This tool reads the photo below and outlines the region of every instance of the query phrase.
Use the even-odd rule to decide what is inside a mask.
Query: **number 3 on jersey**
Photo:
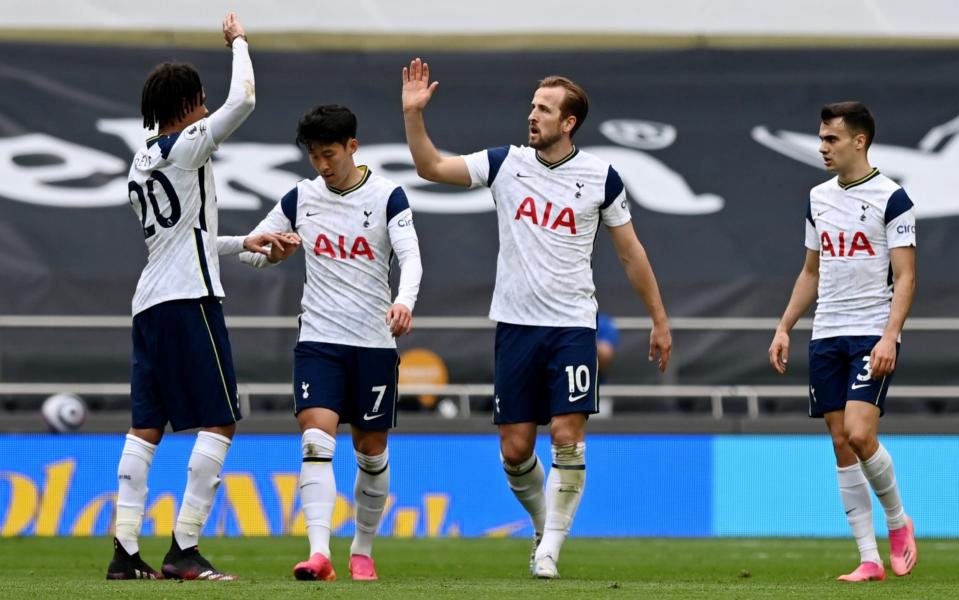
[[[146,196],[144,192],[143,187],[131,180],[128,185],[128,193],[131,204],[137,199],[140,209],[141,224],[145,238],[149,238],[156,233],[155,225],[147,225],[147,198],[148,196],[155,220],[164,228],[171,228],[178,222],[181,216],[181,207],[179,199],[169,179],[161,171],[153,171],[150,178],[146,180]],[[162,215],[159,201],[155,194],[155,183],[159,183],[168,200],[170,208],[170,215]]]

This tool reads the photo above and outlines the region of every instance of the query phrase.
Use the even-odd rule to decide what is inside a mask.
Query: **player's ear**
[[[562,131],[565,133],[571,133],[575,126],[577,121],[576,116],[570,115],[564,119]]]
[[[862,150],[866,148],[866,137],[867,137],[865,133],[860,133],[855,136],[854,141],[855,139],[856,149],[858,150]]]
[[[359,141],[355,138],[350,138],[349,142],[348,142],[346,147],[349,153],[352,155],[357,151],[359,147]]]

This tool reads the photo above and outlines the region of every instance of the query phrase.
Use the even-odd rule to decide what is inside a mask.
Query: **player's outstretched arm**
[[[428,64],[416,57],[402,72],[402,101],[406,134],[407,140],[418,175],[430,181],[465,186],[471,185],[471,178],[465,160],[458,156],[453,157],[441,155],[432,142],[427,134],[423,112],[439,84],[437,81],[430,83],[429,79],[430,73]]]
[[[789,333],[799,319],[816,299],[818,291],[819,271],[819,252],[807,248],[803,267],[794,285],[790,299],[774,335],[771,345],[768,351],[770,364],[780,374],[784,374],[787,366],[789,351]]]
[[[216,143],[220,144],[234,132],[253,111],[255,104],[255,83],[252,65],[249,54],[245,30],[235,14],[231,12],[225,16],[223,23],[223,34],[228,47],[232,48],[233,56],[230,90],[226,102],[209,117],[210,131]]]
[[[651,317],[653,324],[650,336],[649,361],[658,359],[658,368],[664,372],[669,360],[672,348],[671,334],[667,316],[654,273],[645,250],[636,235],[631,222],[615,227],[608,227],[615,248],[629,280],[632,286],[642,299]]]
[[[888,323],[880,340],[872,349],[870,359],[870,372],[873,379],[881,379],[892,373],[896,365],[896,346],[913,301],[916,283],[916,251],[914,247],[895,247],[890,250],[890,262],[893,274],[893,295]]]

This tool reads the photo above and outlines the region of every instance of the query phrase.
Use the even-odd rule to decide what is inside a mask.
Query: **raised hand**
[[[439,84],[438,80],[430,83],[429,79],[430,75],[429,65],[418,58],[414,58],[408,67],[403,67],[402,78],[403,83],[402,94],[402,103],[404,112],[415,110],[422,111],[428,103]]]
[[[230,12],[224,17],[223,24],[223,32],[225,41],[227,47],[231,47],[234,40],[238,37],[242,37],[246,39],[245,31],[234,12]]]

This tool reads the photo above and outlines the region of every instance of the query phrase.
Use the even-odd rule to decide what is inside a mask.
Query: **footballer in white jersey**
[[[253,232],[297,232],[304,246],[306,271],[293,372],[294,411],[302,434],[301,494],[310,546],[309,558],[294,566],[294,577],[309,580],[331,580],[336,577],[330,560],[330,528],[337,490],[331,462],[336,444],[336,428],[341,423],[351,423],[358,474],[355,482],[356,532],[351,548],[350,571],[353,580],[377,579],[371,546],[389,493],[388,430],[395,425],[399,358],[394,337],[410,332],[422,272],[418,242],[408,201],[402,188],[353,161],[358,146],[356,117],[347,107],[323,104],[308,112],[298,123],[297,142],[305,148],[318,177],[300,182],[283,197]],[[401,269],[397,296],[391,300],[389,276],[394,255]]]
[[[672,344],[668,321],[650,263],[634,231],[623,184],[612,165],[576,148],[571,139],[586,118],[589,103],[583,88],[563,76],[548,77],[537,83],[528,120],[528,147],[506,146],[457,157],[440,156],[426,132],[423,112],[438,84],[430,81],[428,65],[416,58],[403,71],[403,108],[407,138],[418,174],[431,181],[467,186],[489,186],[496,206],[500,243],[490,319],[497,320],[493,420],[500,428],[500,453],[509,486],[531,517],[535,548],[530,564],[532,575],[543,578],[556,578],[559,554],[582,495],[585,478],[585,427],[587,416],[598,411],[596,330],[597,308],[591,265],[593,245],[601,223],[606,226],[631,282],[653,319],[649,359],[659,358],[659,368],[665,370]],[[551,431],[553,461],[544,493],[545,471],[534,453],[537,425],[549,423]]]
[[[230,346],[223,315],[216,240],[217,232],[216,193],[210,158],[215,149],[252,113],[255,101],[254,77],[244,30],[232,12],[223,21],[223,37],[233,56],[230,92],[224,105],[207,118],[206,96],[197,71],[186,63],[164,63],[153,69],[142,89],[141,110],[145,128],[159,131],[134,158],[129,177],[129,198],[145,238],[149,256],[133,297],[133,343],[131,385],[132,423],[120,458],[113,561],[108,566],[107,579],[133,579],[161,577],[139,555],[138,539],[146,501],[148,472],[157,446],[168,423],[174,431],[201,427],[190,460],[186,487],[169,551],[163,560],[162,577],[180,579],[230,579],[234,577],[216,570],[197,550],[198,539],[212,505],[222,466],[240,416]],[[268,234],[246,239],[246,249],[266,253],[263,243],[280,240]]]
[[[918,561],[912,520],[905,514],[895,477],[891,455],[878,440],[877,429],[898,357],[901,332],[914,297],[916,229],[914,207],[905,190],[870,165],[867,151],[875,135],[875,121],[870,111],[860,102],[840,102],[827,105],[821,110],[820,148],[825,168],[838,176],[811,189],[806,217],[806,259],[768,352],[773,369],[782,374],[787,368],[790,330],[811,304],[818,299],[809,349],[809,415],[824,418],[832,440],[843,507],[860,552],[860,566],[838,579],[855,582],[885,579],[886,575],[873,528],[870,487],[880,500],[889,530],[891,567],[896,576],[908,574]]]

